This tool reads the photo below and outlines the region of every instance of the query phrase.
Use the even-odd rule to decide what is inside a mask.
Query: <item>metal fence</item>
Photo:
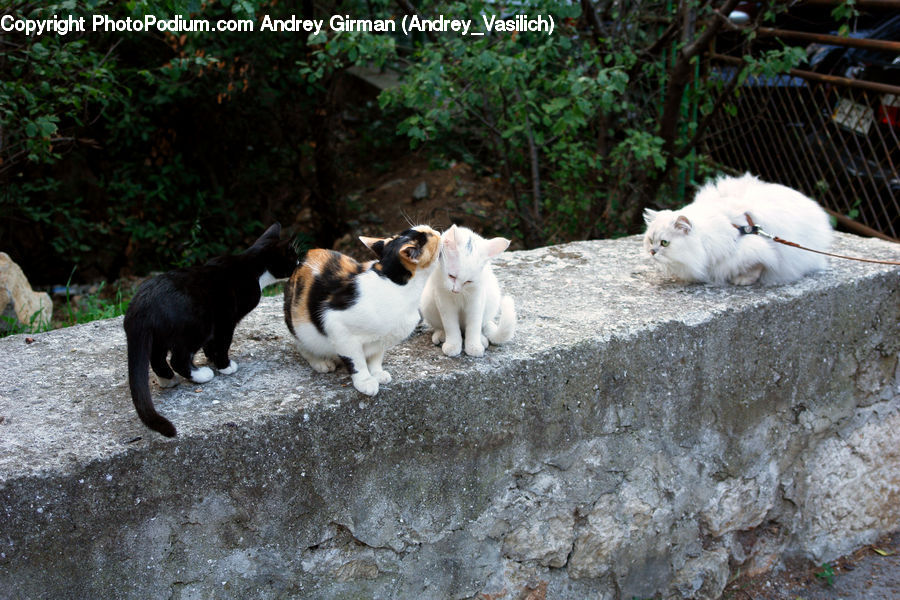
[[[789,75],[749,79],[742,84],[733,112],[721,114],[712,125],[706,141],[706,151],[715,161],[738,171],[750,171],[765,179],[793,187],[816,199],[844,222],[853,221],[882,235],[900,241],[900,117],[900,87],[831,76],[793,69]],[[737,75],[742,59],[713,54],[710,75],[727,79]]]

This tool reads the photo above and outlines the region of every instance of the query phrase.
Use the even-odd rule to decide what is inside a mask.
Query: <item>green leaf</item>
[[[551,115],[557,113],[561,111],[569,105],[569,99],[565,97],[557,97],[544,104],[543,107],[544,111]]]
[[[54,116],[46,116],[48,117],[43,117],[38,121],[38,125],[40,132],[41,137],[48,137],[57,131],[57,127],[55,121],[58,119]]]

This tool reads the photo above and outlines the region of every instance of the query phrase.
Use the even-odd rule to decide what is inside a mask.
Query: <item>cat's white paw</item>
[[[432,341],[434,345],[441,345],[445,340],[445,332],[442,330],[435,330],[432,335]]]
[[[487,336],[486,335],[482,333],[481,338],[481,343],[483,347],[485,349],[489,347],[489,340]]]
[[[308,360],[311,366],[316,372],[323,373],[327,373],[335,371],[336,367],[336,362],[329,358],[309,358]]]
[[[465,346],[465,351],[467,355],[474,357],[483,357],[485,349],[485,345],[481,343],[481,340],[477,340],[473,342],[469,342],[467,339]]]
[[[757,282],[762,274],[763,269],[762,266],[756,266],[748,271],[739,275],[734,276],[731,282],[735,285],[742,286],[751,285]]]
[[[458,342],[447,341],[443,343],[442,348],[443,353],[447,356],[453,357],[459,355],[461,351],[461,344],[462,343]]]
[[[380,384],[386,384],[392,382],[392,377],[389,372],[384,370],[380,370],[382,371],[372,372],[372,376],[375,377]]]
[[[234,373],[238,370],[238,365],[234,360],[230,360],[228,367],[218,370],[222,374],[229,375]]]
[[[161,388],[170,388],[176,386],[179,382],[179,378],[177,374],[170,379],[162,377],[158,375],[156,375],[157,382]]]
[[[209,381],[214,377],[214,373],[212,369],[206,366],[204,366],[199,368],[191,370],[191,380],[195,383],[205,383]]]
[[[364,375],[355,374],[352,378],[354,387],[360,392],[366,395],[372,396],[376,395],[379,389],[379,383],[377,379],[369,375],[363,376]]]

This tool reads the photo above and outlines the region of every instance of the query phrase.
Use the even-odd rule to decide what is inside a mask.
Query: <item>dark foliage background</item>
[[[20,32],[0,32],[0,237],[0,244],[38,285],[65,281],[77,265],[75,280],[111,279],[195,262],[242,247],[272,220],[279,219],[306,243],[328,246],[349,230],[355,203],[346,196],[346,172],[411,148],[471,164],[479,173],[493,173],[505,183],[508,234],[530,247],[571,239],[619,235],[637,231],[643,206],[679,204],[692,184],[710,171],[696,151],[710,114],[728,109],[734,85],[703,76],[702,54],[716,34],[730,27],[725,16],[738,0],[521,2],[440,2],[223,0],[191,2],[165,0],[31,2],[11,0],[0,13],[31,18],[106,14],[115,19],[153,14],[161,18],[252,19],[289,17],[326,19],[336,13],[358,18],[401,18],[404,14],[480,20],[481,15],[553,15],[555,33],[494,34],[475,39],[450,33],[412,36],[324,31],[318,36],[294,33],[76,33],[27,37]],[[745,65],[743,75],[785,70],[803,57],[799,49],[777,46]],[[400,85],[377,95],[346,73],[353,66],[400,71]],[[747,53],[755,45],[754,26],[778,14],[784,3],[770,2],[737,38],[735,51]]]

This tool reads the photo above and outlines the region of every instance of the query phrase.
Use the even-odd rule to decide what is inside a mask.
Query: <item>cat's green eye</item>
[[[669,241],[667,240],[662,240],[661,239],[660,244],[662,247],[666,247],[669,245]]]

